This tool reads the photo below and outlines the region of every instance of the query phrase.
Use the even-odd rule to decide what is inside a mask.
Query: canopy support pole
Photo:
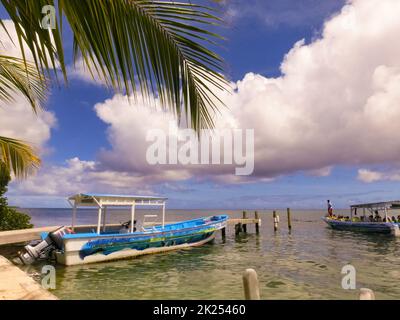
[[[102,208],[103,207],[99,206],[98,213],[98,221],[97,230],[97,234],[100,234],[101,222]]]
[[[131,207],[131,225],[130,232],[133,233],[134,231],[134,227],[135,211],[135,201]]]
[[[162,226],[164,229],[165,223],[165,202],[163,202],[162,207]]]
[[[106,229],[106,218],[107,206],[104,206],[103,213],[103,233]]]
[[[76,203],[75,201],[73,207],[72,222],[72,231],[74,231],[74,228],[76,224],[76,212],[77,208]]]

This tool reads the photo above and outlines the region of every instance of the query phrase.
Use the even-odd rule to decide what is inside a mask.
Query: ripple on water
[[[225,242],[218,236],[214,243],[200,247],[164,254],[144,256],[135,259],[71,267],[56,266],[57,278],[55,294],[65,299],[243,299],[241,273],[248,268],[254,268],[258,273],[261,297],[267,299],[355,299],[358,292],[341,289],[341,270],[344,265],[350,263],[357,268],[357,287],[368,287],[375,291],[377,298],[400,299],[400,240],[384,236],[378,236],[336,231],[327,228],[321,220],[319,212],[302,212],[292,210],[293,229],[290,235],[283,220],[277,233],[273,233],[272,216],[261,213],[263,220],[260,235],[254,235],[254,226],[248,226],[248,234],[241,234],[235,238],[233,230],[229,230]],[[10,257],[21,247],[0,247],[0,253]],[[38,278],[41,268],[40,264],[27,269]],[[177,220],[184,218],[181,213],[171,217]],[[237,218],[241,212],[228,212]],[[209,214],[200,211],[195,214],[199,216]]]

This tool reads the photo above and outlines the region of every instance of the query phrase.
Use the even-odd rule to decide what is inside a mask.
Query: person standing
[[[327,200],[328,212],[329,217],[332,217],[333,215],[333,206],[331,202],[329,201],[331,200]]]

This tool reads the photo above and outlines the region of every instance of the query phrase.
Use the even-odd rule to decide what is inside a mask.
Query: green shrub
[[[10,174],[8,170],[0,160],[0,231],[22,229],[31,228],[34,226],[30,222],[30,216],[26,214],[19,212],[15,209],[9,207],[7,199],[4,195],[7,191],[7,185],[11,179]]]

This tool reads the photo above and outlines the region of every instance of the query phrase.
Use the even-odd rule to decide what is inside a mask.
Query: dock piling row
[[[278,229],[279,217],[276,212],[277,211],[273,211],[273,217],[274,227],[274,231],[275,233]]]
[[[244,223],[242,227],[243,227],[243,232],[247,233],[247,225]],[[247,215],[246,211],[243,211],[243,219],[247,219]]]
[[[255,225],[256,233],[259,234],[259,224],[257,221]],[[258,213],[259,212],[255,211],[255,219],[261,221],[259,218]]]

